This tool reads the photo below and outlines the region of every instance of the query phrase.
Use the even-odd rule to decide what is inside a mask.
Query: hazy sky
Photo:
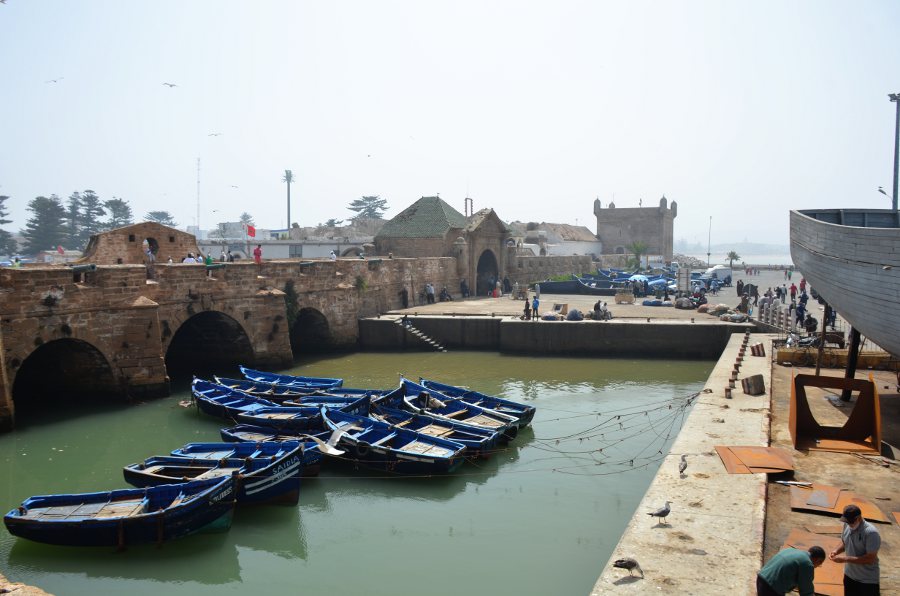
[[[579,223],[595,231],[594,198],[625,208],[657,203],[662,194],[679,205],[674,238],[706,243],[712,216],[712,243],[746,240],[787,244],[789,208],[891,206],[877,188],[891,189],[895,111],[886,94],[900,91],[900,1],[544,1],[453,1],[7,0],[0,8],[0,194],[9,195],[10,231],[25,227],[28,201],[37,196],[93,189],[103,198],[128,199],[138,221],[150,210],[169,210],[183,227],[197,220],[197,157],[201,158],[200,224],[204,229],[249,211],[261,228],[286,225],[284,169],[294,170],[291,219],[305,226],[352,215],[346,205],[364,194],[387,199],[390,218],[422,196],[437,194],[462,213],[467,194],[478,209],[492,206],[503,220]]]

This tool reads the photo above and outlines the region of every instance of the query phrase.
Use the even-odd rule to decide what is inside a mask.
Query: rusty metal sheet
[[[896,523],[900,524],[900,512],[892,512],[892,516],[893,516]]]
[[[715,448],[728,472],[734,474],[761,473],[780,473],[794,470],[791,452],[780,448],[752,446],[716,446]]]
[[[843,524],[836,524],[834,525],[821,525],[817,526],[809,525],[805,526],[805,530],[812,533],[819,534],[841,534],[843,530]]]
[[[791,486],[791,509],[805,510],[830,514],[840,516],[845,505],[856,504],[860,509],[864,518],[869,521],[885,523],[890,523],[888,519],[875,504],[854,492],[839,489],[825,485],[813,484],[811,488]],[[828,494],[832,491],[839,491],[838,497],[833,508],[822,507],[807,503],[809,498],[815,490],[821,490]]]
[[[749,474],[750,470],[740,462],[740,461],[727,446],[715,446],[715,449],[729,474]]]
[[[838,501],[840,491],[836,489],[828,490],[835,487],[827,487],[819,489],[813,489],[806,502],[810,505],[814,505],[826,508],[833,509]]]
[[[843,564],[833,562],[826,558],[823,564],[815,570],[814,582],[816,594],[842,596],[844,592],[843,587]],[[827,554],[842,544],[839,537],[821,535],[794,528],[789,534],[785,541],[783,548],[791,547],[806,551],[813,545],[817,545],[823,548]]]

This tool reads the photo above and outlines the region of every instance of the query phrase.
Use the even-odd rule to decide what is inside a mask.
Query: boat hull
[[[827,302],[855,329],[894,356],[900,356],[900,319],[897,308],[900,294],[900,228],[897,224],[897,212],[890,210],[859,210],[825,210],[791,211],[790,218],[791,253],[794,265],[823,299]]]

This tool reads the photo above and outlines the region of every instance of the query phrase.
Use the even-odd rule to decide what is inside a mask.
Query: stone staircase
[[[408,333],[416,337],[432,347],[436,350],[442,352],[447,352],[446,348],[445,348],[435,340],[425,334],[411,324],[405,326],[402,319],[395,319],[395,323],[403,328]]]

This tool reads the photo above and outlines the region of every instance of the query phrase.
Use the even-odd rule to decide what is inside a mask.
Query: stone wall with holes
[[[438,292],[445,285],[455,298],[459,295],[459,269],[455,257],[429,258],[290,260],[232,263],[208,269],[201,265],[157,263],[151,273],[143,265],[102,265],[90,272],[57,265],[0,270],[0,427],[9,427],[14,419],[13,389],[18,369],[40,346],[58,339],[80,340],[94,347],[106,362],[121,392],[133,396],[167,395],[169,389],[165,358],[175,333],[196,314],[209,312],[228,319],[247,336],[253,351],[251,365],[271,369],[287,367],[292,361],[285,287],[292,281],[297,309],[313,309],[327,320],[329,348],[353,349],[359,344],[359,320],[401,308],[401,290],[407,289],[410,308],[424,303],[424,285],[430,281]],[[584,271],[588,257],[536,257],[538,265],[527,267],[530,279],[542,279],[553,274]],[[222,351],[222,345],[207,348]]]
[[[170,257],[175,263],[179,263],[190,253],[196,256],[199,252],[195,236],[179,230],[153,222],[143,222],[136,224],[122,227],[92,236],[79,263],[93,263],[99,265],[128,264],[145,264],[147,261],[145,253],[147,246],[153,247],[157,263],[166,263]]]

